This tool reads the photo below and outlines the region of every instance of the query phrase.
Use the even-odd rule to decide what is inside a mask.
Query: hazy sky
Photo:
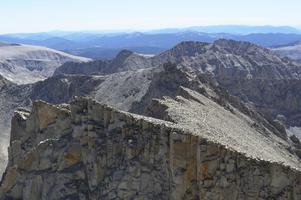
[[[163,28],[170,27],[183,27],[201,25],[237,24],[260,25],[288,25],[301,27],[301,0],[0,0],[0,33],[17,32],[33,32],[55,30],[94,30],[133,29],[137,30]]]

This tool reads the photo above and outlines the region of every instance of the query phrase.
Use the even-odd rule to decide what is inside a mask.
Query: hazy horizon
[[[241,0],[227,0],[229,1],[215,0],[208,1],[202,0],[167,0],[163,1],[157,0],[148,1],[130,0],[125,1],[119,0],[106,1],[102,0],[88,0],[84,1],[76,0],[67,0],[63,1],[55,0],[32,0],[22,1],[13,0],[1,2],[0,13],[0,34],[13,33],[24,33],[47,32],[55,30],[64,31],[118,31],[122,30],[135,31],[141,31],[171,28],[182,28],[194,26],[227,25],[239,25],[260,26],[264,25],[279,26],[289,26],[301,29],[301,20],[296,17],[301,6],[301,2],[297,0],[288,0],[284,1],[278,0],[247,0],[242,2]]]
[[[96,30],[97,29],[84,30],[78,29],[80,30],[65,30],[63,29],[39,31],[17,32],[8,32],[4,33],[0,32],[1,35],[20,34],[26,34],[45,33],[53,33],[57,32],[57,33],[61,32],[64,33],[64,32],[68,33],[68,32],[72,33],[76,32],[91,33],[125,33],[142,32],[140,33],[147,32],[156,31],[172,29],[181,29],[183,30],[188,29],[194,27],[215,27],[221,26],[219,27],[226,26],[238,26],[257,27],[272,27],[276,28],[287,27],[296,29],[301,31],[301,27],[299,26],[294,26],[282,25],[278,26],[272,25],[266,24],[268,25],[259,25],[239,24],[222,24],[202,25],[196,25],[198,24],[190,26],[172,27],[167,27],[148,29],[106,29],[100,30],[102,29]]]

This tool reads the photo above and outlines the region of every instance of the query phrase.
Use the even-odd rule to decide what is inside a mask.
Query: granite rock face
[[[160,72],[153,73],[161,70],[149,69],[145,70],[141,70],[128,72],[124,72],[103,76],[65,75],[61,75],[55,76],[34,84],[22,85],[16,85],[4,79],[2,83],[0,79],[0,134],[1,138],[0,143],[0,159],[4,161],[0,163],[0,173],[2,174],[6,166],[7,156],[7,148],[9,144],[11,121],[14,111],[20,107],[24,107],[28,109],[32,106],[32,101],[41,100],[55,104],[68,103],[73,96],[88,96],[102,102],[126,111],[130,110],[133,104],[140,101],[145,95],[154,76],[160,74]]]
[[[69,105],[60,105],[56,106],[41,102],[34,103],[32,111],[20,110],[15,113],[12,122],[12,134],[9,152],[9,164],[2,180],[0,191],[0,199],[21,199],[25,200],[52,199],[210,199],[214,200],[225,199],[278,199],[297,200],[301,198],[301,171],[282,164],[249,157],[233,149],[209,140],[174,123],[132,114],[120,111],[85,98],[77,98]]]

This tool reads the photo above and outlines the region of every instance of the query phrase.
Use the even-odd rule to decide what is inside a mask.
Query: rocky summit
[[[129,89],[123,92],[101,97],[102,92],[94,94],[98,101],[82,97],[74,97],[69,104],[60,104],[54,105],[41,101],[34,102],[31,111],[27,109],[18,109],[14,114],[12,121],[8,164],[2,179],[0,190],[0,199],[8,200],[63,199],[234,199],[278,199],[297,200],[301,198],[301,190],[300,141],[296,138],[289,138],[281,125],[268,121],[257,112],[212,83],[210,79],[193,72],[189,72],[172,64],[165,64],[163,68],[155,69],[138,70],[135,76],[129,76],[130,73],[113,74],[107,77],[100,77],[95,87],[100,91],[110,86],[113,91],[122,91],[123,86]],[[143,83],[146,87],[135,92],[126,85],[133,77],[139,87]],[[124,80],[123,84],[105,85],[106,81],[112,82],[114,76]],[[104,104],[107,100],[113,104],[115,99],[115,108]],[[117,98],[126,100],[117,104]],[[68,81],[65,76],[58,79]]]
[[[219,40],[211,44],[199,42],[183,42],[171,49],[155,56],[140,55],[126,50],[122,51],[112,60],[102,60],[83,63],[67,63],[56,69],[54,76],[32,84],[18,85],[0,76],[0,124],[3,150],[0,156],[3,173],[0,189],[0,199],[6,200],[101,199],[156,199],[257,200],[301,200],[301,143],[297,136],[287,131],[289,126],[301,126],[299,107],[301,97],[298,92],[300,88],[300,64],[287,58],[280,57],[268,49],[246,42],[240,42],[229,40]],[[8,156],[3,151],[9,145]]]
[[[284,163],[252,157],[206,138],[197,132],[191,132],[174,123],[136,115],[120,111],[87,99],[77,98],[68,105],[51,106],[44,102],[35,102],[32,112],[20,110],[14,114],[8,167],[3,178],[0,195],[2,199],[22,199],[26,200],[51,199],[297,199],[301,199],[301,176],[300,169],[288,166]],[[294,161],[293,157],[287,159]]]

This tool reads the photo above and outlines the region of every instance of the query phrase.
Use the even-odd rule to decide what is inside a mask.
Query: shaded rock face
[[[11,124],[11,118],[15,110],[21,107],[29,108],[34,100],[41,99],[53,103],[65,103],[69,102],[72,97],[76,95],[79,96],[86,96],[90,95],[99,84],[104,81],[102,77],[92,78],[94,77],[80,76],[75,77],[71,76],[67,77],[65,76],[57,76],[35,84],[24,85],[20,85],[12,84],[6,81],[4,82],[3,86],[0,86],[0,131],[1,140],[0,141],[0,167],[1,175],[4,170],[6,166],[7,162],[7,148],[9,144],[9,135]]]
[[[0,194],[1,199],[22,199],[26,200],[51,199],[243,199],[292,199],[297,200],[301,198],[301,177],[300,171],[293,170],[280,164],[249,158],[244,155],[184,130],[177,125],[172,123],[122,112],[88,99],[77,98],[68,106],[55,106],[42,102],[35,103],[31,112],[24,110],[16,112],[12,122],[13,125],[8,167],[1,183]]]
[[[0,134],[2,138],[9,138],[10,122],[12,116],[15,109],[19,107],[25,107],[29,108],[34,100],[43,100],[54,104],[67,103],[70,101],[73,96],[88,96],[96,99],[99,101],[113,105],[123,110],[129,110],[134,101],[138,101],[145,93],[152,78],[152,71],[147,70],[128,73],[127,72],[105,76],[85,76],[81,75],[73,76],[69,76],[61,75],[49,78],[44,81],[38,82],[34,84],[24,85],[20,85],[10,84],[10,82],[3,79],[3,84],[0,88],[0,126],[1,132]]]
[[[146,69],[148,70],[140,70],[133,72],[125,72],[104,76],[85,76],[81,75],[71,76],[59,75],[34,84],[22,85],[8,84],[1,89],[0,96],[0,130],[1,128],[0,159],[4,160],[0,164],[0,168],[1,174],[4,170],[7,162],[7,149],[9,142],[9,136],[11,120],[14,111],[19,107],[24,107],[29,108],[35,100],[43,100],[55,104],[68,103],[73,96],[89,96],[103,103],[105,103],[123,110],[128,111],[138,102],[140,102],[147,92],[152,79],[161,73],[160,70]],[[142,111],[145,108],[141,108]]]
[[[182,66],[190,68],[205,74],[210,74],[217,83],[223,88],[227,90],[233,95],[240,97],[240,99],[254,106],[268,118],[272,120],[278,115],[283,115],[287,118],[286,123],[287,126],[301,126],[299,113],[300,109],[299,104],[301,100],[298,89],[300,84],[300,72],[301,66],[297,62],[284,58],[279,57],[269,50],[247,42],[240,42],[228,40],[218,40],[212,44],[208,44],[187,42],[178,45],[172,49],[156,57],[157,60],[172,60]],[[192,48],[196,51],[187,55],[183,49],[190,49],[190,53]],[[175,52],[182,52],[179,54]]]
[[[228,40],[219,40],[211,44],[195,43],[187,42],[180,44],[172,49],[158,56],[157,59],[172,60],[183,66],[191,68],[205,74],[212,74],[212,76],[220,86],[227,90],[233,95],[240,97],[240,99],[254,106],[268,118],[272,120],[278,115],[283,115],[287,118],[286,125],[291,126],[301,126],[299,113],[301,109],[299,105],[301,101],[299,89],[300,81],[300,64],[285,58],[281,58],[274,54],[269,50],[247,42],[240,42]],[[187,56],[182,49],[190,49],[194,47],[195,51]],[[182,53],[179,56],[177,53],[180,49]],[[198,48],[195,47],[197,44]]]
[[[95,89],[98,86],[105,81],[105,77],[78,76],[66,76],[60,75],[62,76],[57,76],[49,78],[42,82],[40,82],[31,86],[32,89],[29,95],[29,97],[32,101],[40,99],[54,104],[65,103],[69,102],[73,96],[89,96]]]
[[[24,85],[20,86],[12,83],[3,79],[1,80],[3,80],[2,84],[3,84],[0,88],[0,135],[1,139],[0,142],[0,167],[1,175],[5,169],[7,162],[7,148],[9,144],[9,137],[10,130],[11,118],[15,109],[19,106],[23,106],[27,104],[26,101],[27,101],[25,97],[26,97],[28,92],[29,92],[29,87]]]
[[[249,102],[269,118],[272,119],[276,119],[277,115],[285,115],[285,121],[283,122],[290,126],[300,126],[301,124],[300,112],[301,96],[300,97],[301,80],[292,79],[284,80],[251,80],[241,79],[232,79],[235,84],[227,83],[223,87],[227,88],[230,93],[241,98],[244,102]]]

